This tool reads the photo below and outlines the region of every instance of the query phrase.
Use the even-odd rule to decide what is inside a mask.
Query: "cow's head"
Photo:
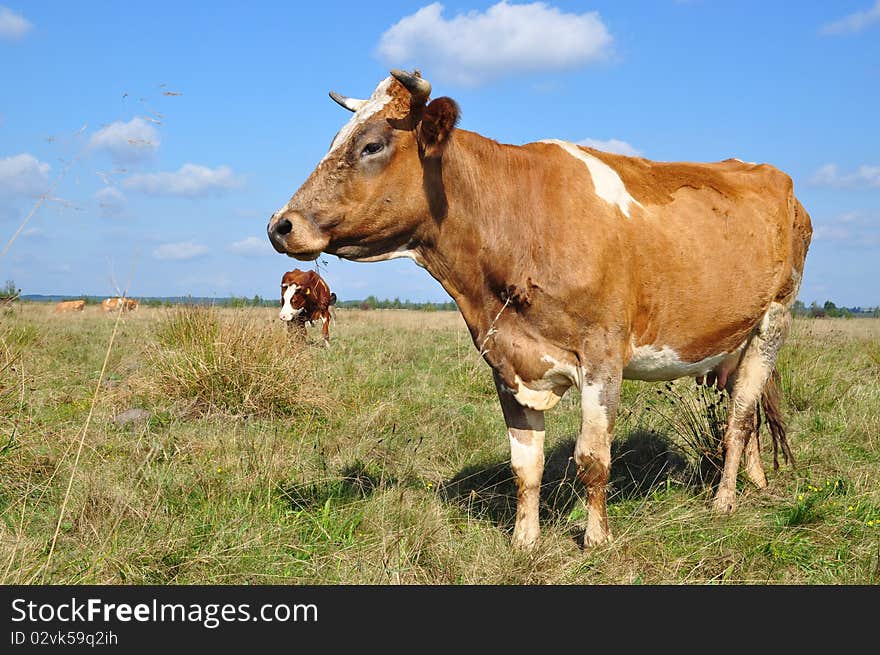
[[[315,286],[314,280],[318,275],[313,271],[304,272],[298,269],[284,273],[281,283],[281,309],[278,317],[284,321],[289,322],[304,311],[311,298],[312,290]]]
[[[302,260],[313,260],[323,251],[349,259],[364,261],[386,259],[408,252],[418,240],[418,228],[436,209],[424,178],[426,167],[439,161],[458,120],[458,105],[450,98],[439,98],[427,103],[432,86],[418,74],[392,70],[391,76],[380,83],[368,100],[358,100],[330,93],[332,99],[355,114],[334,138],[329,151],[289,202],[272,216],[267,228],[270,241],[277,251]]]

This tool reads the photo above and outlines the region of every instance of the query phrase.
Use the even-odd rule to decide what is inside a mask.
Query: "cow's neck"
[[[478,347],[483,343],[496,323],[500,312],[515,313],[515,304],[524,300],[516,296],[516,291],[528,285],[525,272],[532,271],[541,264],[535,261],[533,246],[537,236],[532,227],[544,211],[535,195],[527,189],[542,188],[547,172],[530,152],[518,147],[503,145],[471,132],[459,131],[444,154],[441,162],[424,166],[425,183],[434,217],[427,222],[419,250],[424,266],[444,287],[457,303]]]

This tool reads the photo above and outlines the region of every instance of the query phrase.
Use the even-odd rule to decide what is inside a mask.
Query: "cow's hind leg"
[[[619,399],[621,376],[619,372],[613,375],[591,377],[585,373],[580,385],[582,418],[580,431],[575,447],[574,455],[578,476],[584,485],[586,492],[587,525],[584,537],[584,548],[607,542],[611,538],[606,511],[606,491],[610,473],[612,431]]]
[[[758,488],[762,489],[767,486],[767,480],[760,454],[759,423],[758,418],[757,405],[756,410],[753,415],[752,423],[753,427],[746,439],[744,463],[745,470],[748,477]]]
[[[763,477],[763,466],[759,476],[756,469],[760,466],[757,442],[755,433],[757,404],[775,366],[775,362],[789,328],[791,319],[787,308],[779,303],[773,302],[749,342],[738,368],[733,386],[728,424],[724,440],[724,462],[721,481],[717,490],[713,504],[715,510],[726,513],[732,511],[735,506],[736,480],[743,453],[748,444],[751,450],[747,460],[747,472],[757,484]]]
[[[495,381],[509,436],[511,456],[511,466],[517,486],[517,499],[516,516],[513,540],[515,547],[531,548],[537,541],[540,533],[539,520],[539,506],[540,488],[544,465],[544,443],[545,429],[544,412],[530,409],[519,404],[496,374]]]

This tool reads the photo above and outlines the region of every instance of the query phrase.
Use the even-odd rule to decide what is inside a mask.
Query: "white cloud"
[[[0,40],[14,41],[22,38],[32,29],[33,25],[21,15],[16,13],[4,6],[0,6]]]
[[[189,241],[184,242],[168,243],[159,246],[153,253],[154,257],[161,260],[186,260],[201,256],[209,252],[209,247]]]
[[[114,187],[108,186],[95,193],[95,199],[98,203],[102,216],[109,218],[119,217],[125,214],[127,204],[125,195],[120,191]]]
[[[118,121],[102,128],[91,136],[90,145],[91,149],[107,151],[118,162],[132,162],[150,157],[158,148],[160,144],[159,136],[155,127],[141,117],[136,117],[126,123]]]
[[[861,187],[880,188],[880,166],[870,165],[861,165],[853,173],[842,174],[836,164],[825,164],[808,180],[814,186],[828,186],[838,188],[854,188]]]
[[[190,163],[186,163],[177,172],[164,172],[132,175],[123,181],[123,187],[152,195],[179,196],[191,197],[207,195],[212,193],[217,194],[242,186],[243,182],[228,166],[222,166],[212,169],[208,167]]]
[[[229,246],[229,250],[237,254],[249,256],[253,256],[273,254],[274,252],[270,246],[267,239],[252,236],[233,243]]]
[[[829,218],[819,217],[814,222],[813,239],[818,242],[823,242],[833,247],[845,247],[861,249],[866,248],[875,248],[880,245],[880,216],[876,212],[850,211]]]
[[[615,139],[601,140],[589,138],[577,142],[578,144],[602,151],[635,157],[639,157],[644,154],[626,141]]]
[[[40,161],[32,155],[27,153],[23,153],[0,160],[0,193],[22,195],[38,195],[43,193],[48,189],[49,183],[48,177],[50,165]]]
[[[33,227],[25,230],[21,233],[22,238],[36,238],[45,236],[45,231],[42,229],[37,227]]]
[[[606,58],[613,39],[597,12],[567,13],[545,3],[513,4],[502,1],[483,12],[475,11],[460,13],[449,19],[443,16],[443,4],[433,3],[400,20],[382,34],[377,50],[379,56],[390,65],[404,67],[418,66],[430,76],[468,85],[475,85],[496,78],[517,73],[567,69]]]
[[[820,33],[827,35],[839,35],[855,33],[863,30],[880,21],[880,0],[875,0],[874,5],[865,10],[853,13],[831,22],[827,23],[820,28]]]

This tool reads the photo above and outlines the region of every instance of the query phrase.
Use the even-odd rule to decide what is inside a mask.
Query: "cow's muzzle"
[[[271,244],[276,251],[303,260],[314,260],[327,245],[329,240],[316,225],[313,221],[296,211],[282,211],[273,215],[267,226],[267,233]]]

